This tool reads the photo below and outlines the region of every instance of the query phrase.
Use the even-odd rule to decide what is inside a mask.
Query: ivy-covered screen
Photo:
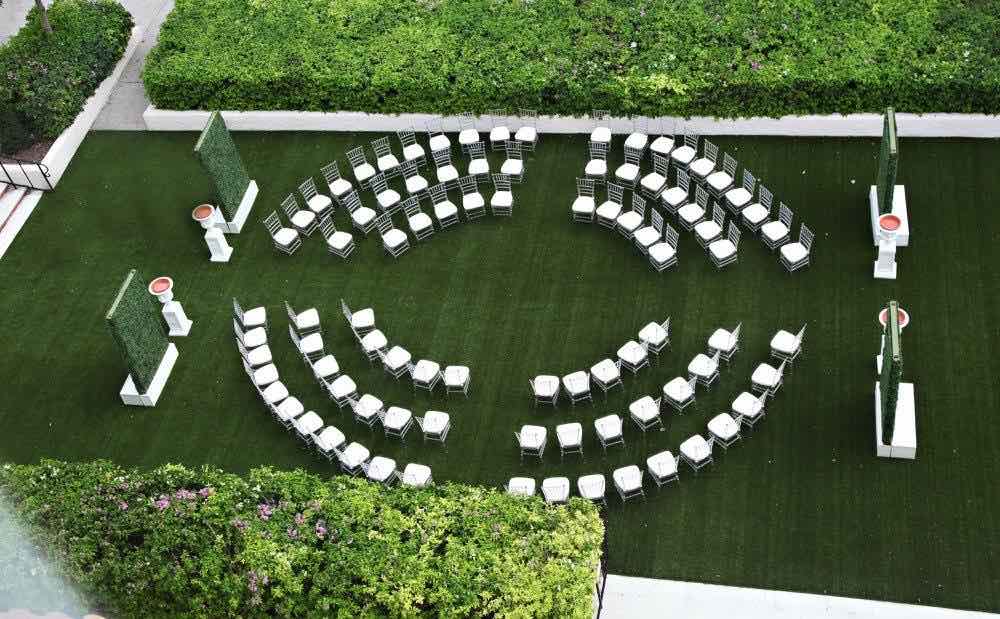
[[[894,109],[890,107],[885,111],[883,126],[883,132],[880,151],[877,184],[877,194],[879,214],[886,214],[891,212],[898,165],[898,147]]]
[[[112,336],[115,341],[124,360],[127,369],[139,392],[146,392],[168,347],[168,340],[156,305],[146,288],[146,281],[134,268],[127,275],[105,318]]]
[[[237,148],[220,113],[216,111],[211,114],[195,146],[194,151],[204,169],[211,177],[215,185],[217,201],[227,220],[232,220],[235,216],[250,181]]]
[[[888,314],[882,356],[882,370],[880,378],[880,385],[883,443],[888,445],[892,442],[899,385],[902,374],[902,363],[899,320],[899,310],[897,301],[893,300],[888,302]]]

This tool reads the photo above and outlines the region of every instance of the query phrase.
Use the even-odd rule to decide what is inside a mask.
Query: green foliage
[[[902,375],[901,334],[898,319],[898,301],[890,300],[888,306],[888,319],[885,331],[885,341],[882,353],[882,371],[880,377],[880,389],[881,399],[883,444],[891,444],[894,431],[895,416],[898,397],[898,390]]]
[[[162,322],[159,311],[147,289],[147,280],[133,268],[126,277],[105,318],[111,333],[123,357],[126,366],[140,393],[145,393],[157,370],[169,343]]]
[[[879,166],[877,180],[877,202],[880,215],[891,213],[898,162],[898,146],[895,117],[893,107],[888,107],[884,116],[883,131],[879,159]]]
[[[178,0],[144,69],[144,82],[153,103],[164,109],[351,110],[390,112],[452,112],[524,107],[560,114],[584,114],[597,107],[616,114],[734,116],[877,111],[890,101],[904,111],[992,112],[1000,108],[1000,15],[991,3],[972,0],[726,0],[280,0]]]
[[[231,220],[235,217],[250,180],[236,146],[221,115],[213,111],[197,142],[194,150],[206,172],[211,176],[215,184],[218,201],[227,220]]]
[[[74,464],[45,460],[39,465],[0,466],[0,490],[52,554],[63,561],[70,577],[107,615],[127,617],[191,616],[274,616],[345,617],[400,616],[591,617],[593,590],[604,528],[592,503],[574,498],[567,507],[548,508],[540,499],[513,498],[497,490],[449,484],[427,489],[390,489],[345,475],[326,479],[300,471],[252,470],[245,478],[208,467],[197,471],[170,464],[149,472],[122,468],[106,461]]]
[[[111,72],[126,48],[133,24],[130,14],[114,0],[55,0],[47,11],[54,33],[48,37],[43,31],[37,7],[30,9],[26,25],[0,49],[0,119],[0,147],[3,152],[12,153],[38,140],[55,138],[72,123],[96,88]],[[16,124],[6,122],[11,118],[18,120]]]

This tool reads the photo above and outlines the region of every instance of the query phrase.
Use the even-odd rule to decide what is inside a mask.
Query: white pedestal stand
[[[917,446],[915,419],[915,391],[913,383],[899,383],[892,441],[889,445],[883,442],[880,386],[876,381],[875,388],[875,436],[876,456],[881,457],[903,459],[914,459]]]
[[[120,392],[120,396],[124,405],[137,406],[152,407],[156,405],[179,354],[175,344],[170,342],[146,393],[139,393],[131,375],[128,376]]]
[[[878,241],[877,245],[878,249],[877,259],[874,264],[874,271],[873,276],[877,279],[896,279],[897,273],[897,265],[895,261],[896,249],[896,240],[889,238],[885,238]]]
[[[909,245],[910,231],[905,189],[904,185],[896,185],[894,189],[893,202],[891,213],[900,218],[900,225],[896,232],[896,244],[900,247],[905,247]],[[880,238],[880,231],[878,223],[879,214],[877,191],[877,186],[870,186],[869,199],[873,240],[873,244],[877,246]]]
[[[220,221],[215,224],[217,228],[228,234],[236,234],[240,233],[251,211],[258,193],[258,187],[255,180],[251,180],[246,190],[236,214],[231,221]]]
[[[181,303],[173,300],[172,287],[173,283],[170,277],[161,276],[153,279],[149,285],[148,291],[158,299],[163,305],[161,312],[169,330],[169,335],[173,337],[188,335],[193,323],[186,315]]]
[[[192,218],[200,224],[205,230],[204,239],[210,251],[210,261],[215,262],[228,262],[234,250],[228,243],[222,230],[217,226],[221,219],[218,209],[210,205],[204,204],[195,208],[192,213]]]

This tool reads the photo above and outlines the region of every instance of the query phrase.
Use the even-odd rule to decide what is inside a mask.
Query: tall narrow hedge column
[[[877,180],[877,199],[879,214],[883,215],[891,212],[897,172],[898,160],[898,145],[896,133],[896,125],[893,107],[888,107],[885,112],[883,126],[883,132],[879,157],[879,164]]]
[[[225,220],[216,225],[226,233],[239,233],[247,218],[255,200],[258,191],[256,182],[249,178],[238,150],[220,113],[216,111],[211,114],[195,146],[194,151],[200,162],[215,184],[216,200]]]
[[[145,281],[134,268],[127,275],[105,317],[106,322],[123,358],[129,374],[120,393],[123,403],[138,406],[155,406],[178,355],[176,347],[168,341],[158,310],[146,290]]]

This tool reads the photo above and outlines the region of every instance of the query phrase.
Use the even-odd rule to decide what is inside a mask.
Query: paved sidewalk
[[[0,8],[0,44],[2,44],[15,34],[25,23],[27,14],[31,7],[34,6],[34,0],[5,0]],[[45,0],[46,5],[50,4],[50,0]]]
[[[142,40],[105,106],[92,127],[93,130],[145,130],[145,124],[142,118],[142,113],[149,104],[141,80],[141,72],[147,55],[156,43],[161,25],[174,6],[174,0],[119,0],[132,14],[136,25],[144,30]]]
[[[839,597],[665,580],[608,575],[601,619],[635,619],[681,617],[685,619],[716,619],[724,617],[743,619],[858,619],[872,617],[883,619],[998,619],[996,614]]]

